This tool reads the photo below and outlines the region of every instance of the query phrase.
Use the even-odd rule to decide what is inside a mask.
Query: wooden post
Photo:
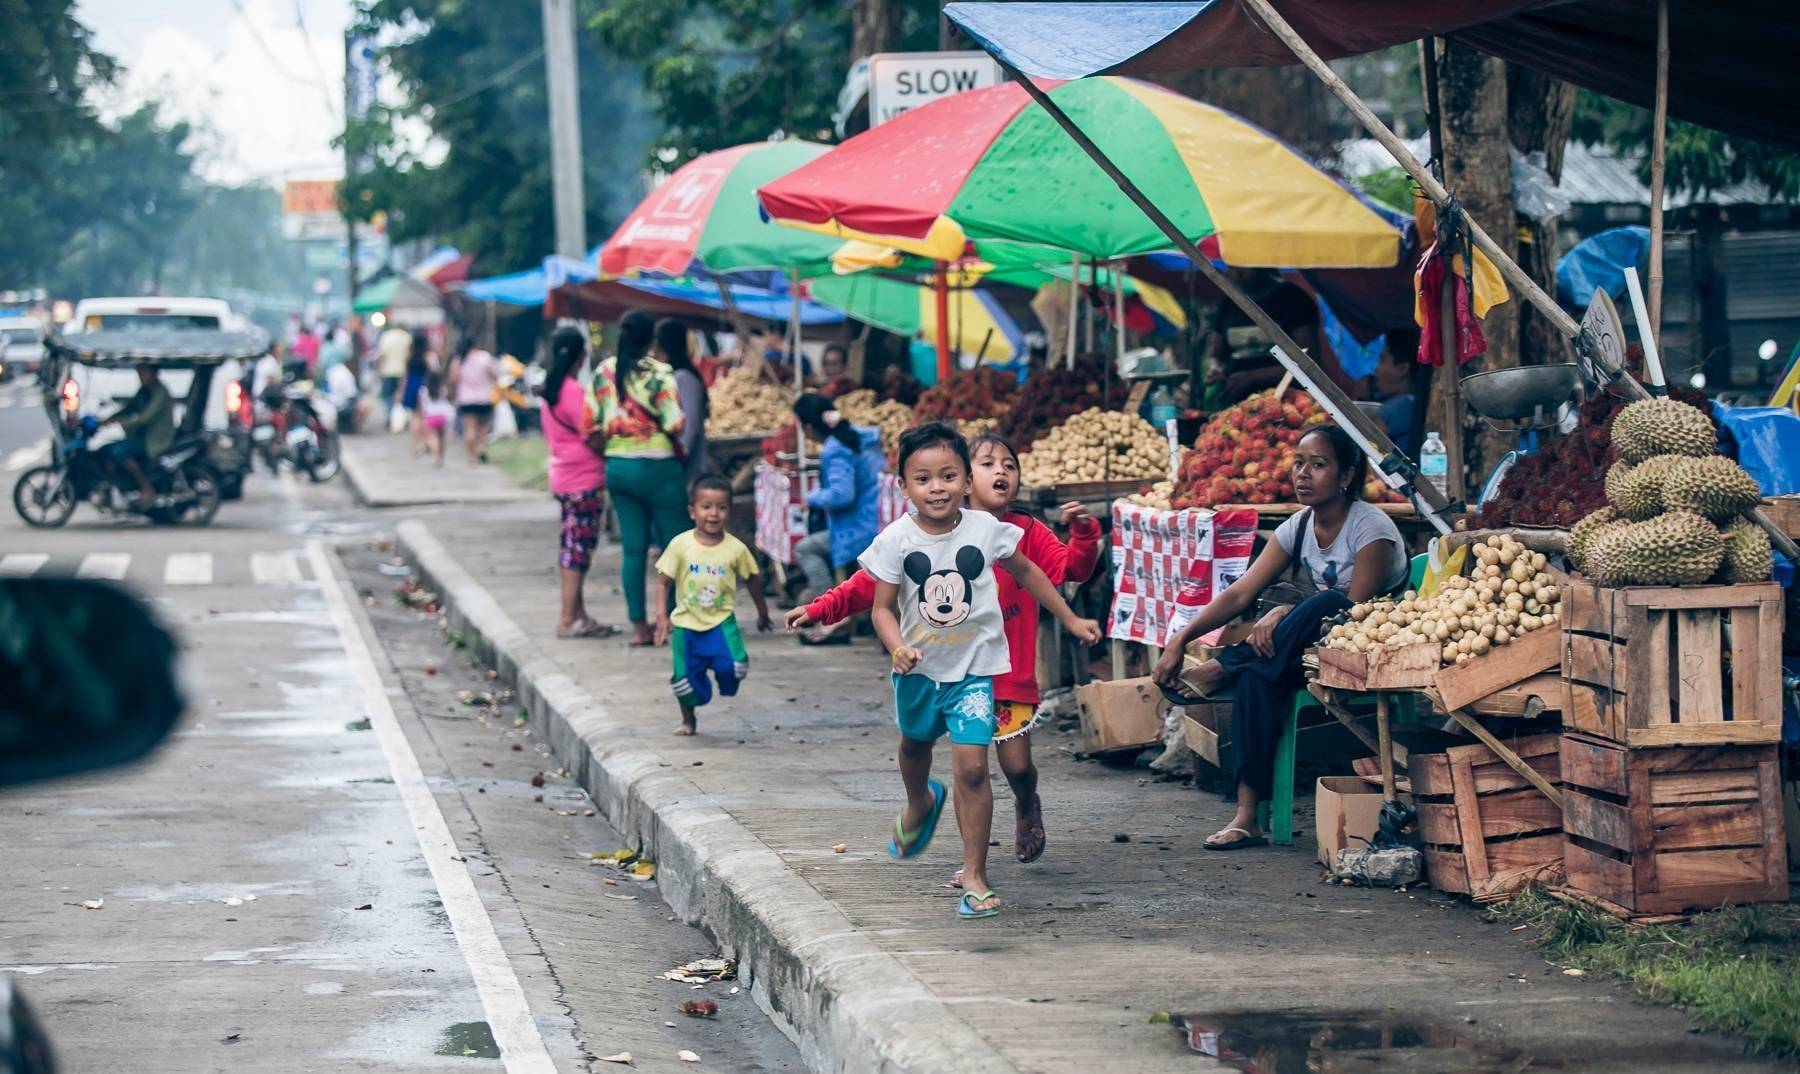
[[[1380,770],[1385,801],[1393,801],[1397,798],[1395,779],[1388,697],[1385,693],[1376,693],[1376,712]]]
[[[1640,327],[1660,348],[1661,301],[1663,282],[1663,209],[1665,178],[1669,48],[1668,32],[1668,0],[1658,0],[1656,22],[1656,57],[1654,110],[1651,155],[1650,245],[1648,265],[1648,324]]]
[[[1460,388],[1460,370],[1458,350],[1458,330],[1455,317],[1454,278],[1447,258],[1444,275],[1439,288],[1440,349],[1443,359],[1433,383],[1434,392],[1442,406],[1442,428],[1438,430],[1446,447],[1447,461],[1446,497],[1453,502],[1465,499],[1462,422],[1463,404]]]

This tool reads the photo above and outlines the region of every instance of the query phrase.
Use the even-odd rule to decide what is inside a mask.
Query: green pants
[[[647,550],[653,538],[658,547],[666,547],[673,538],[690,528],[683,466],[673,458],[645,459],[628,456],[608,456],[606,467],[607,487],[621,533],[621,581],[627,603],[628,617],[633,623],[646,622],[645,597]]]

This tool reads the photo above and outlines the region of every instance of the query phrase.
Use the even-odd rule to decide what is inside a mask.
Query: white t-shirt
[[[1399,530],[1388,515],[1370,503],[1357,501],[1351,504],[1341,530],[1330,546],[1322,549],[1317,544],[1314,512],[1304,509],[1283,522],[1276,530],[1275,539],[1286,552],[1300,559],[1318,588],[1348,592],[1358,553],[1374,541],[1388,541],[1391,552],[1388,573],[1377,591],[1385,592],[1399,585],[1410,574],[1410,565]],[[1304,543],[1296,554],[1295,539],[1298,534]],[[1300,534],[1302,524],[1306,532]]]
[[[902,516],[883,530],[859,558],[861,566],[877,579],[898,585],[901,632],[907,645],[919,649],[923,656],[912,672],[942,683],[954,683],[970,677],[1005,674],[1011,667],[995,575],[997,561],[1011,557],[1024,531],[983,511],[961,509],[959,523],[948,532],[937,536],[922,531],[913,515]]]

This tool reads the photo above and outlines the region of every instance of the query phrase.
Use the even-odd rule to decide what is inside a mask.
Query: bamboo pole
[[[1439,345],[1442,363],[1433,373],[1433,394],[1441,404],[1443,418],[1439,432],[1445,444],[1447,460],[1445,493],[1451,501],[1465,499],[1462,438],[1462,405],[1457,324],[1455,320],[1454,279],[1447,263],[1437,298],[1439,313]],[[1433,37],[1420,41],[1422,72],[1427,109],[1427,128],[1432,157],[1443,167],[1443,134],[1438,71],[1439,39]],[[1441,244],[1443,233],[1439,228],[1438,237]]]
[[[1659,345],[1663,282],[1663,210],[1665,178],[1669,49],[1668,0],[1658,0],[1656,21],[1655,88],[1651,159],[1650,245],[1648,267],[1648,324],[1640,327],[1640,332]]]

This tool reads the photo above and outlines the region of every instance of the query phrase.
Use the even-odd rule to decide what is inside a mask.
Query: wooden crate
[[[1219,768],[1222,751],[1230,747],[1231,703],[1226,701],[1187,706],[1183,708],[1185,740],[1191,751]]]
[[[1783,618],[1783,593],[1776,582],[1724,586],[1603,588],[1582,580],[1571,580],[1561,605],[1564,628],[1563,674],[1569,685],[1564,721],[1570,727],[1635,747],[1721,743],[1771,743],[1779,741],[1782,703],[1780,653]]]
[[[1742,903],[1784,902],[1788,899],[1787,860],[1777,746],[1769,745],[1705,745],[1634,749],[1594,736],[1572,733],[1562,735],[1563,819],[1568,839],[1565,861],[1568,887],[1642,915]]]
[[[1488,696],[1560,665],[1562,651],[1561,632],[1548,626],[1525,634],[1508,644],[1495,648],[1464,663],[1444,666],[1436,672],[1434,679],[1436,691],[1446,711],[1465,708]]]
[[[1331,688],[1364,691],[1412,689],[1432,686],[1441,664],[1441,651],[1434,643],[1397,647],[1380,646],[1366,653],[1322,647],[1318,649],[1318,683]]]
[[[1791,538],[1800,539],[1800,495],[1785,495],[1763,500],[1761,506],[1763,510],[1776,525]]]
[[[1484,745],[1476,743],[1433,754],[1412,753],[1408,763],[1428,877],[1441,890],[1483,896],[1515,890],[1531,882],[1548,880],[1558,872],[1564,854],[1561,809]],[[1542,734],[1517,738],[1506,744],[1551,784],[1560,782],[1559,734]]]

